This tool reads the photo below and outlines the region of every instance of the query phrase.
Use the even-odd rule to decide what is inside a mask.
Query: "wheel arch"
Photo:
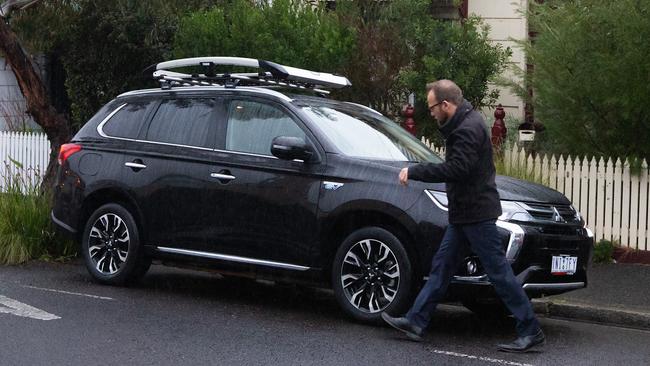
[[[88,219],[96,209],[106,204],[111,203],[119,204],[129,211],[135,220],[140,236],[140,241],[144,243],[146,236],[146,232],[143,220],[143,216],[138,206],[133,198],[129,196],[126,192],[118,188],[110,187],[112,188],[104,188],[94,191],[85,198],[81,208],[81,213],[78,219],[78,241],[80,242]]]
[[[409,219],[407,215],[396,207],[386,208],[384,203],[383,209],[351,209],[340,212],[334,217],[330,219],[324,227],[325,236],[321,250],[321,267],[328,281],[331,276],[331,270],[334,258],[337,250],[347,236],[356,230],[366,227],[379,227],[388,231],[399,239],[407,253],[413,269],[413,274],[421,273],[421,265],[416,244],[416,236],[413,234],[416,229],[416,224]]]

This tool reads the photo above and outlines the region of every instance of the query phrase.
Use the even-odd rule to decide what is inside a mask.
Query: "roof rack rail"
[[[350,81],[345,77],[286,66],[267,61],[248,58],[234,57],[199,57],[174,60],[158,63],[152,76],[161,82],[161,87],[165,89],[181,85],[235,87],[239,85],[257,85],[286,87],[307,90],[312,90],[319,93],[327,94],[330,92],[319,88],[342,88],[351,85]],[[219,74],[215,72],[216,66],[225,65],[261,69],[255,73],[223,73]],[[169,70],[186,67],[203,67],[203,74],[190,74],[175,72]]]

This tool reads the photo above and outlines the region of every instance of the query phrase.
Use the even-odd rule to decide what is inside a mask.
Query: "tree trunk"
[[[60,146],[71,138],[68,120],[52,106],[44,84],[28,56],[22,47],[16,35],[11,29],[4,19],[0,18],[0,49],[4,54],[15,75],[21,90],[27,103],[27,111],[46,134],[51,145],[50,158],[41,189],[42,191],[51,190],[58,165],[57,157]]]

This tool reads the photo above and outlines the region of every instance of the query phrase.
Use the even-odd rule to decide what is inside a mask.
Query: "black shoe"
[[[408,319],[404,317],[400,317],[396,318],[391,316],[384,312],[380,315],[384,321],[394,328],[403,332],[411,339],[418,342],[422,341],[422,337],[424,333],[423,329],[419,327],[412,324]]]
[[[514,342],[507,344],[501,344],[497,345],[497,349],[500,351],[515,353],[522,353],[526,352],[531,351],[533,347],[545,344],[545,338],[544,334],[541,329],[535,334],[530,336],[525,336],[517,338]]]

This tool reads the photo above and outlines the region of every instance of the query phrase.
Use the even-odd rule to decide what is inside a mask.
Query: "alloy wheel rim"
[[[377,239],[364,239],[354,244],[345,255],[340,275],[340,279],[344,294],[349,302],[357,309],[366,313],[377,313],[382,311],[391,304],[399,288],[400,272],[399,265],[393,252],[387,245]]]
[[[117,215],[111,213],[107,213],[99,217],[93,224],[90,231],[88,252],[95,268],[99,272],[106,275],[112,275],[118,272],[127,260],[128,256],[130,240],[130,236],[128,228],[124,221]]]

